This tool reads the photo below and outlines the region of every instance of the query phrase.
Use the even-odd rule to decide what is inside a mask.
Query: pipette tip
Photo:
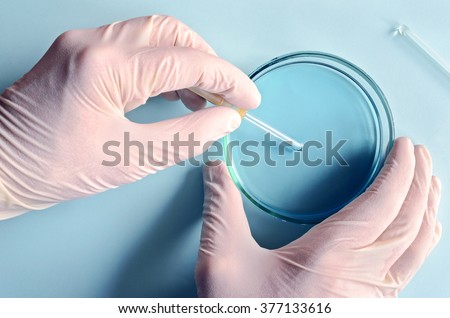
[[[407,31],[409,28],[405,25],[400,25],[398,26],[397,26],[395,30],[398,34],[403,35],[405,35]]]
[[[295,141],[291,141],[287,140],[289,141],[283,141],[287,143],[292,150],[297,151],[302,151],[303,149],[303,144],[299,143]]]

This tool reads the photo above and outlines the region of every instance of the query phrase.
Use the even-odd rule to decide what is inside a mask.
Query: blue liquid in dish
[[[241,127],[226,139],[226,143],[239,142],[241,147],[235,147],[227,154],[233,160],[229,169],[235,182],[246,196],[260,208],[283,219],[304,223],[313,223],[318,222],[339,210],[363,191],[373,179],[380,168],[390,146],[380,147],[382,136],[378,111],[369,95],[353,78],[335,68],[319,63],[302,62],[284,65],[265,73],[254,80],[262,96],[262,102],[259,108],[251,113],[268,124],[306,144],[302,151],[285,150],[280,152],[279,142],[272,137],[274,147],[263,146],[264,132],[246,121],[242,122]],[[332,149],[340,145],[334,156]],[[259,156],[259,162],[255,161],[255,154]],[[257,141],[253,145],[247,141]],[[245,140],[248,146],[243,148]]]

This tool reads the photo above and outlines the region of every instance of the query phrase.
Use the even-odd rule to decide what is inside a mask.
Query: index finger
[[[114,40],[132,50],[150,49],[157,50],[174,48],[190,48],[217,57],[217,55],[211,47],[203,38],[182,22],[170,16],[154,15],[152,16],[142,17],[114,23],[103,28],[110,29],[114,36]],[[206,73],[216,72],[214,83],[198,83],[198,87],[206,89],[210,92],[218,94],[223,98],[241,108],[246,109],[255,108],[259,103],[260,97],[254,84],[243,72],[229,63],[221,59],[216,59],[216,67]],[[204,107],[205,103],[203,98],[184,88],[189,88],[190,86],[185,87],[169,88],[165,89],[162,93],[172,99],[176,99],[180,97],[185,105],[192,110],[196,110]],[[209,59],[207,56],[197,62],[196,57],[191,60],[185,62],[198,66],[197,68],[201,70],[205,69],[201,64],[208,64]],[[185,77],[189,77],[197,71],[193,71],[178,75]],[[175,89],[178,93],[169,93]],[[211,76],[205,76],[205,78],[211,78]]]
[[[161,15],[152,15],[116,22],[99,28],[99,31],[106,37],[116,42],[133,51],[137,49],[164,47],[188,47],[196,49],[209,54],[216,55],[216,54],[209,44],[199,35],[185,24],[173,17]],[[114,36],[107,36],[109,34]]]
[[[191,48],[173,47],[169,48],[146,49],[134,54],[127,62],[126,72],[130,71],[137,84],[136,91],[144,95],[135,97],[140,100],[166,92],[188,88],[197,87],[205,91],[220,95],[225,100],[238,108],[247,109],[254,109],[259,105],[261,97],[256,86],[246,74],[230,63],[216,56]],[[125,109],[130,111],[130,106]]]

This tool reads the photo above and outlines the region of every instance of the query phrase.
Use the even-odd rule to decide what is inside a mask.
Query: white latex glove
[[[124,117],[125,113],[146,102],[149,97],[161,94],[169,99],[181,98],[189,108],[196,110],[205,105],[205,101],[183,88],[196,87],[217,94],[239,107],[246,109],[255,108],[259,104],[260,96],[253,82],[242,72],[227,62],[217,57],[209,45],[185,25],[171,17],[153,16],[123,21],[93,29],[74,30],[63,33],[33,69],[0,96],[0,220],[17,215],[31,209],[42,209],[61,201],[85,196],[137,180],[145,176],[203,152],[206,143],[217,139],[237,128],[241,120],[237,112],[229,108],[219,107],[198,110],[186,116],[151,124],[139,124],[131,122]],[[103,160],[109,161],[113,158],[104,153],[103,146],[106,141],[118,141],[123,145],[125,131],[130,133],[130,140],[140,141],[147,148],[147,141],[153,141],[153,160],[160,162],[166,157],[168,161],[163,165],[149,163],[146,156],[143,165],[139,163],[138,148],[133,146],[129,165],[125,164],[123,156],[119,165],[113,167],[102,165]],[[181,141],[186,141],[191,133],[199,144],[191,154],[185,146],[176,154],[169,143],[168,153],[163,155],[162,141],[173,141],[177,132]]]
[[[380,174],[368,190],[340,211],[314,227],[300,238],[284,247],[274,250],[262,249],[252,238],[243,208],[240,194],[229,176],[223,163],[217,166],[206,166],[204,172],[205,189],[204,220],[199,255],[196,270],[196,279],[199,297],[354,297],[395,296],[406,286],[440,238],[441,227],[436,218],[441,192],[439,179],[432,177],[432,164],[430,155],[424,146],[413,146],[409,139],[400,138],[396,142]]]

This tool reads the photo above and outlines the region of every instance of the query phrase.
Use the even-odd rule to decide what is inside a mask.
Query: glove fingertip
[[[261,95],[254,82],[247,78],[242,81],[239,89],[236,89],[234,93],[228,97],[229,96],[225,96],[225,98],[234,105],[239,108],[249,110],[256,109],[260,105],[261,101]]]
[[[394,155],[397,155],[405,153],[406,154],[413,155],[414,153],[414,146],[410,138],[406,137],[400,137],[395,140],[394,146],[391,152],[393,156]]]
[[[222,130],[222,136],[228,134],[233,131],[237,129],[240,125],[242,120],[238,112],[231,108],[223,106],[213,106],[215,107],[210,107],[204,110],[210,118],[210,120],[214,121],[215,125],[218,130]]]

